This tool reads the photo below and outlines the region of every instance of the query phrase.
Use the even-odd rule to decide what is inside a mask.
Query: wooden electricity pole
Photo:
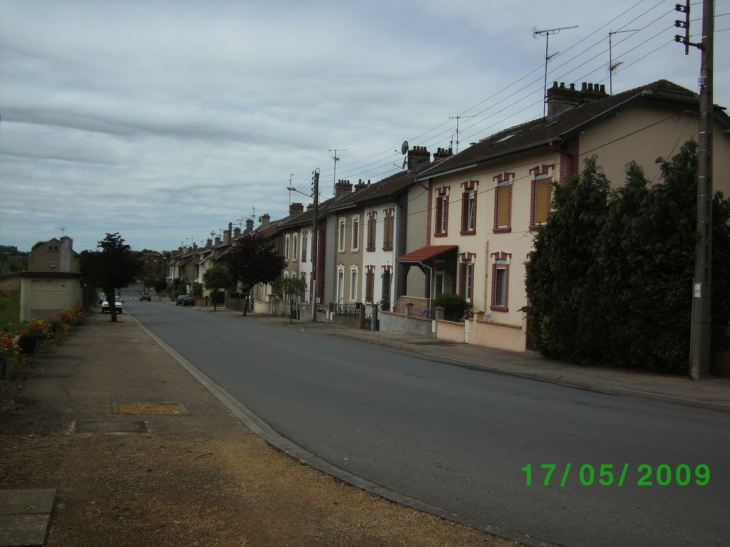
[[[713,188],[712,176],[713,144],[713,57],[714,35],[714,0],[703,0],[703,19],[702,40],[700,44],[691,44],[687,38],[679,42],[699,47],[702,52],[702,59],[699,83],[700,87],[700,113],[698,143],[699,149],[697,191],[697,239],[695,249],[695,263],[693,287],[692,324],[690,346],[690,375],[693,380],[709,377],[712,354],[711,286],[712,276],[712,210]],[[689,26],[689,1],[686,6],[687,24]]]

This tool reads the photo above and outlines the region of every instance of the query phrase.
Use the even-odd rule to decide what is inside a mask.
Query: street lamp
[[[313,187],[312,195],[307,194],[298,190],[292,186],[288,186],[287,189],[290,192],[296,192],[310,198],[313,198],[314,205],[313,218],[312,264],[311,282],[311,304],[312,322],[316,322],[316,314],[317,270],[317,256],[318,228],[318,209],[319,201],[318,197],[319,167],[313,173],[312,183]]]

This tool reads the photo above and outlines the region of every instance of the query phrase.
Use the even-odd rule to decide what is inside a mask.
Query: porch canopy
[[[458,249],[458,245],[435,245],[433,246],[426,246],[401,256],[396,259],[397,262],[409,264],[418,264],[427,262],[441,255]]]

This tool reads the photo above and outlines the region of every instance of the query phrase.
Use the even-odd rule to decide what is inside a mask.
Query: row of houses
[[[312,277],[314,222],[318,224],[316,293],[319,306],[334,311],[338,306],[362,303],[382,311],[380,328],[429,330],[432,301],[443,291],[464,295],[474,313],[474,320],[456,326],[439,322],[438,337],[522,351],[529,347],[526,319],[525,264],[531,251],[534,234],[549,218],[552,184],[580,172],[583,159],[595,155],[613,186],[624,184],[626,164],[633,160],[640,164],[650,180],[659,181],[658,157],[671,158],[687,140],[698,137],[699,95],[670,82],[662,80],[614,95],[607,94],[603,85],[584,84],[580,87],[556,83],[548,90],[546,116],[499,132],[454,155],[450,149],[439,148],[433,153],[419,145],[407,151],[407,169],[379,181],[337,182],[334,197],[320,204],[316,220],[312,206],[293,202],[287,217],[274,221],[265,214],[256,228],[250,220],[244,230],[231,228],[202,248],[182,248],[173,253],[169,277],[201,282],[204,271],[224,253],[230,242],[251,230],[276,240],[280,252],[289,260],[284,276],[303,278],[308,289],[302,300],[309,303]],[[728,195],[730,185],[730,118],[721,107],[714,107],[714,188]],[[272,311],[270,288],[260,287],[253,295],[257,311]],[[390,320],[407,316],[414,326]],[[428,327],[418,326],[419,320],[428,322]]]

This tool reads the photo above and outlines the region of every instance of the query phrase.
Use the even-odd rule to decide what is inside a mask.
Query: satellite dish
[[[402,144],[401,148],[401,152],[403,155],[407,154],[407,153],[409,149],[409,144],[407,140],[405,140]]]

